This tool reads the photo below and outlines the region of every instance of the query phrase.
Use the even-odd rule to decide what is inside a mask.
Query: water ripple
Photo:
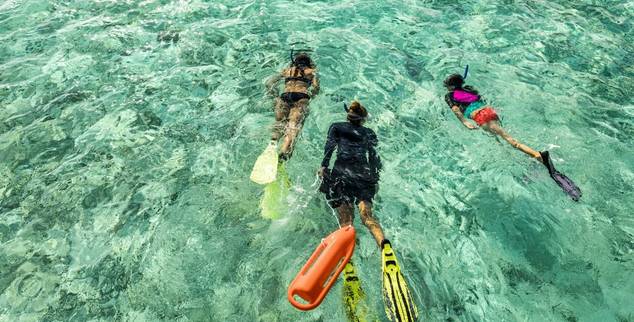
[[[344,321],[339,285],[317,310],[307,313],[295,311],[286,301],[286,287],[315,243],[337,225],[314,184],[328,125],[343,118],[341,104],[357,97],[370,109],[370,126],[378,133],[384,168],[375,210],[396,249],[426,320],[467,321],[628,321],[634,318],[631,291],[634,287],[634,160],[632,156],[634,71],[633,3],[625,1],[462,1],[312,1],[301,3],[285,1],[67,1],[19,0],[0,3],[0,191],[0,321],[174,320],[209,321]],[[258,207],[262,189],[247,181],[251,165],[268,140],[273,117],[272,99],[265,94],[264,80],[288,64],[288,49],[309,48],[318,64],[323,93],[311,102],[311,111],[288,169],[292,183],[286,214],[274,222],[260,218]],[[572,203],[555,186],[541,166],[485,133],[464,131],[443,102],[442,80],[448,73],[461,72],[465,64],[472,66],[470,79],[498,109],[510,134],[539,149],[552,149],[557,166],[579,183],[585,195],[581,203]],[[369,234],[360,227],[355,260],[373,312],[382,318],[379,255]]]

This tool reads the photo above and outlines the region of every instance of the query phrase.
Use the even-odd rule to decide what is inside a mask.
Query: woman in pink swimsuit
[[[539,152],[521,143],[512,137],[502,128],[496,111],[486,103],[474,88],[470,86],[464,86],[464,80],[468,71],[468,66],[465,72],[465,77],[458,74],[453,74],[445,79],[444,84],[448,91],[445,97],[445,100],[456,116],[462,123],[466,127],[470,129],[477,129],[478,127],[469,122],[467,118],[472,119],[479,126],[489,132],[501,137],[514,147],[536,159],[543,163],[548,170],[551,177],[574,201],[578,201],[582,195],[580,188],[571,180],[567,176],[556,170],[550,160],[548,151]]]
[[[445,100],[456,116],[462,123],[466,127],[470,129],[477,129],[477,127],[468,121],[467,118],[472,119],[479,126],[489,132],[501,137],[514,147],[536,159],[542,161],[541,153],[521,143],[512,137],[501,127],[498,116],[495,110],[487,104],[473,87],[469,86],[464,86],[464,77],[458,74],[453,74],[445,79],[444,84],[448,91],[445,97]]]

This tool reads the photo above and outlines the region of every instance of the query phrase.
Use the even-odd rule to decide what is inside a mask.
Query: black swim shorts
[[[354,179],[343,175],[339,175],[333,171],[332,173],[325,173],[323,182],[320,191],[324,193],[329,203],[332,208],[337,208],[344,204],[348,204],[355,205],[362,201],[372,202],[373,199],[377,191],[377,184],[375,183],[364,180]]]

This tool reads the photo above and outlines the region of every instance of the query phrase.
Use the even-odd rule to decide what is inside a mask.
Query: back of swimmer
[[[552,179],[575,201],[579,201],[582,195],[581,189],[569,178],[555,169],[550,159],[548,150],[540,152],[527,146],[510,136],[501,126],[497,112],[483,99],[475,88],[465,85],[465,80],[463,76],[458,74],[453,74],[444,79],[444,84],[448,92],[445,94],[445,100],[459,121],[466,127],[470,129],[477,129],[479,128],[468,120],[469,118],[485,130],[502,138],[515,148],[543,163],[547,168]]]
[[[417,321],[418,311],[405,279],[398,264],[395,251],[390,242],[386,239],[382,228],[372,211],[372,202],[377,190],[381,167],[381,161],[377,152],[378,139],[374,131],[364,126],[368,116],[367,110],[358,101],[353,101],[347,111],[347,121],[335,123],[330,126],[324,152],[324,156],[319,173],[322,178],[322,184],[319,190],[324,193],[331,207],[336,208],[341,226],[353,224],[355,208],[357,204],[362,222],[368,229],[374,238],[381,252],[383,277],[383,290],[385,309],[390,320],[406,322]],[[336,158],[332,171],[328,171],[332,155],[336,149]]]
[[[500,136],[515,148],[541,161],[541,153],[521,143],[509,135],[501,126],[497,112],[487,103],[474,87],[465,85],[465,81],[463,76],[458,74],[452,74],[445,79],[444,84],[447,90],[445,97],[446,102],[460,122],[469,129],[478,129],[478,126],[491,133]],[[468,119],[474,120],[477,126],[470,122]]]
[[[383,231],[378,222],[372,215],[372,201],[376,192],[381,168],[381,162],[376,149],[378,142],[377,137],[373,130],[363,126],[367,118],[367,110],[359,102],[353,101],[347,111],[346,122],[333,123],[329,128],[327,140],[325,146],[324,156],[319,173],[323,180],[321,191],[325,193],[330,205],[337,211],[341,225],[351,225],[353,220],[355,205],[358,205],[362,221],[371,232],[379,246],[384,238]],[[328,171],[332,155],[336,149],[336,158],[332,170]]]
[[[315,64],[309,55],[305,53],[299,53],[295,55],[291,54],[291,64],[266,82],[268,93],[273,93],[276,85],[280,80],[284,79],[284,92],[275,99],[275,123],[271,137],[272,140],[277,142],[280,138],[282,142],[279,155],[282,160],[287,160],[291,155],[293,151],[297,137],[309,112],[309,102],[311,98],[318,94],[320,87]]]

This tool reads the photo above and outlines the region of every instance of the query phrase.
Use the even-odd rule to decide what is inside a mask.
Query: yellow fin
[[[290,180],[283,164],[280,164],[277,171],[278,175],[275,181],[266,185],[264,189],[264,193],[260,201],[261,214],[264,218],[276,220],[280,218],[287,210],[287,197],[289,193],[290,185]]]
[[[253,182],[260,184],[268,184],[275,181],[277,175],[278,159],[278,155],[275,142],[271,142],[264,151],[257,159],[251,173],[250,178]]]
[[[390,321],[399,322],[410,322],[417,321],[418,317],[418,310],[404,278],[398,265],[395,253],[388,242],[386,243],[382,251],[383,287],[384,302],[386,313]]]
[[[343,298],[345,311],[349,322],[361,322],[378,321],[375,315],[371,313],[365,298],[365,293],[361,287],[361,283],[354,266],[350,261],[344,268],[342,276],[344,280],[343,288]]]

